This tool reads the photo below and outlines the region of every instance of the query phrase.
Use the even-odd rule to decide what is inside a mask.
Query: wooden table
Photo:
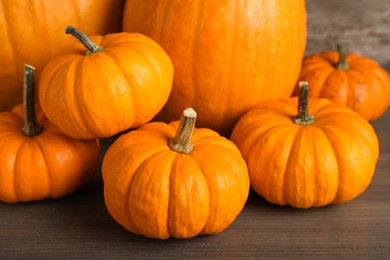
[[[206,258],[218,259],[235,258],[239,259],[248,258],[314,259],[318,258],[339,259],[389,259],[390,255],[390,110],[373,124],[381,144],[379,160],[373,180],[366,192],[347,204],[326,206],[321,208],[302,210],[272,205],[255,194],[251,193],[244,210],[227,230],[215,236],[202,236],[186,240],[169,239],[164,241],[149,239],[129,233],[112,219],[104,206],[101,176],[99,172],[92,181],[74,194],[58,200],[48,200],[29,203],[10,204],[0,203],[0,259],[24,258],[29,259],[52,259],[73,258],[102,259],[123,258],[128,259],[151,258]],[[308,44],[308,50],[316,50],[317,45],[313,45],[315,28],[310,27],[309,31],[313,32]],[[311,0],[309,11],[315,12],[316,3],[324,5],[325,1]],[[111,142],[102,140],[102,154]],[[388,55],[384,63],[390,72],[390,65]],[[355,1],[348,1],[353,5]],[[328,3],[336,3],[332,0]]]

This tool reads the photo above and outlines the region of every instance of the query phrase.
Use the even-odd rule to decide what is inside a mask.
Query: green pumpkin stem
[[[36,116],[35,105],[35,68],[29,65],[25,65],[24,68],[23,96],[24,123],[24,128],[20,131],[25,135],[31,137],[38,135],[43,131],[43,128],[38,124]]]
[[[193,148],[193,146],[191,143],[192,134],[194,129],[195,124],[197,115],[195,110],[191,108],[186,108],[183,112],[175,137],[169,140],[169,145],[171,149],[177,152],[183,153],[187,154],[191,152]]]
[[[65,28],[65,32],[66,34],[70,34],[78,39],[87,49],[88,50],[86,54],[88,54],[98,52],[102,50],[103,48],[103,47],[96,45],[87,35],[75,28],[71,26],[66,26]]]
[[[346,62],[347,54],[348,54],[345,45],[341,44],[338,44],[337,47],[339,54],[339,60],[337,64],[336,63],[336,68],[339,70],[347,70],[349,67],[348,63]]]
[[[293,118],[294,123],[301,125],[309,125],[315,122],[315,118],[311,115],[309,114],[308,109],[308,91],[309,87],[308,83],[304,81],[300,81],[299,84],[298,108],[298,114],[297,116]]]

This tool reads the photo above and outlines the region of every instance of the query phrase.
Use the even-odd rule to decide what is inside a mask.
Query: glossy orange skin
[[[103,160],[102,170],[104,185],[104,196],[106,205],[112,217],[129,231],[152,238],[165,239],[170,237],[183,238],[193,237],[199,234],[214,234],[225,230],[234,220],[241,211],[247,199],[249,190],[249,178],[246,165],[237,147],[231,142],[210,129],[195,129],[192,138],[193,150],[188,154],[175,152],[169,148],[168,141],[174,136],[178,126],[178,121],[168,124],[157,122],[147,124],[136,130],[119,137],[107,152]]]
[[[336,103],[349,107],[367,120],[372,121],[380,117],[387,109],[390,103],[390,79],[389,75],[377,62],[372,59],[355,54],[347,54],[346,61],[350,68],[346,69],[338,69],[334,66],[338,63],[339,57],[338,51],[326,51],[322,53],[310,55],[304,58],[300,75],[299,80],[307,81],[310,85],[310,89],[309,96],[325,98],[329,99]],[[299,91],[296,89],[295,94]]]
[[[374,173],[379,153],[378,139],[371,125],[359,115],[345,106],[337,105],[326,99],[309,98],[309,113],[315,117],[315,123],[306,126],[295,124],[291,119],[297,115],[297,98],[290,98],[279,101],[265,102],[243,116],[234,129],[232,134],[231,139],[239,148],[248,165],[251,183],[254,190],[268,201],[280,205],[290,205],[297,208],[308,208],[348,202],[363,192],[369,185]]]
[[[128,0],[125,6],[123,20],[123,31],[140,32],[149,36],[155,40],[167,51],[173,62],[175,70],[173,88],[168,102],[156,119],[168,122],[178,119],[185,107],[193,107],[199,115],[196,126],[210,128],[225,136],[229,136],[230,132],[240,116],[261,101],[291,96],[299,73],[306,43],[306,12],[304,0],[287,1],[283,0],[272,0],[222,1],[218,0],[198,1],[166,0],[158,1]]]
[[[70,25],[75,26],[86,33],[91,35],[100,34],[106,34],[112,32],[117,32],[121,30],[121,19],[124,0],[45,0],[0,0],[0,37],[1,41],[0,56],[0,111],[10,111],[16,105],[22,102],[23,70],[24,64],[30,64],[37,69],[37,78],[47,62],[55,56],[58,51],[68,44],[72,42],[71,38],[64,35],[64,30],[65,26]]]
[[[22,106],[18,105],[10,112],[4,112],[0,113],[0,201],[10,203],[23,202],[46,199],[47,198],[58,198],[71,193],[86,183],[97,171],[99,164],[99,144],[97,140],[79,140],[71,138],[65,135],[54,125],[45,118],[38,106],[37,114],[38,120],[44,131],[37,136],[31,137],[26,136],[21,133],[24,124]]]
[[[86,48],[75,39],[74,43],[63,50],[62,54],[48,63],[41,75],[38,88],[39,98],[42,108],[49,119],[67,134],[75,138],[86,139],[109,137],[130,128],[135,128],[150,121],[161,109],[166,102],[172,87],[173,69],[172,63],[168,56],[158,44],[146,36],[135,33],[116,33],[103,36],[91,36],[91,40],[104,49],[96,53],[86,54]]]

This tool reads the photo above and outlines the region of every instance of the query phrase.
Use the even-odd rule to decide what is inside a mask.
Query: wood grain
[[[390,112],[389,110],[373,124],[380,142],[380,156],[372,183],[364,193],[354,200],[346,204],[306,210],[301,210],[269,204],[252,192],[243,211],[232,225],[222,233],[214,236],[202,236],[186,240],[171,239],[164,241],[149,239],[129,233],[112,219],[104,205],[100,171],[91,182],[77,192],[60,200],[48,200],[29,203],[10,204],[0,203],[0,259],[61,259],[65,258],[84,259],[148,259],[152,258],[173,259],[227,259],[384,259],[388,259],[390,251]],[[341,13],[356,3],[361,4],[373,3],[370,8],[377,8],[375,4],[388,7],[388,1],[364,0],[355,1],[351,0],[337,1],[310,0],[308,11],[311,25],[308,38],[308,50],[317,50],[316,42],[321,40],[320,33],[313,35],[314,27],[331,31],[327,24],[343,23],[342,28],[351,28],[347,16],[340,20],[336,13]],[[382,62],[390,72],[390,56],[382,55]],[[102,155],[107,148],[112,140],[102,140]],[[377,52],[368,46],[362,46],[361,50]],[[381,49],[389,47],[384,45],[380,43]],[[339,34],[344,31],[335,27]],[[383,14],[385,10],[376,10]],[[351,18],[356,17],[347,13]],[[335,2],[344,4],[339,6]],[[331,21],[324,21],[325,17]]]

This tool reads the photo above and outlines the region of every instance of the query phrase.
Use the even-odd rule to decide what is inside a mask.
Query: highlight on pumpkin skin
[[[102,171],[104,187],[104,199],[107,208],[112,217],[128,231],[151,238],[166,239],[171,237],[180,238],[189,238],[199,235],[210,235],[219,233],[228,228],[242,210],[249,194],[249,178],[246,164],[236,146],[230,141],[212,130],[204,128],[194,128],[195,120],[197,115],[194,109],[190,108],[184,110],[181,120],[172,122],[168,124],[160,122],[152,122],[119,137],[110,147],[103,158]]]

